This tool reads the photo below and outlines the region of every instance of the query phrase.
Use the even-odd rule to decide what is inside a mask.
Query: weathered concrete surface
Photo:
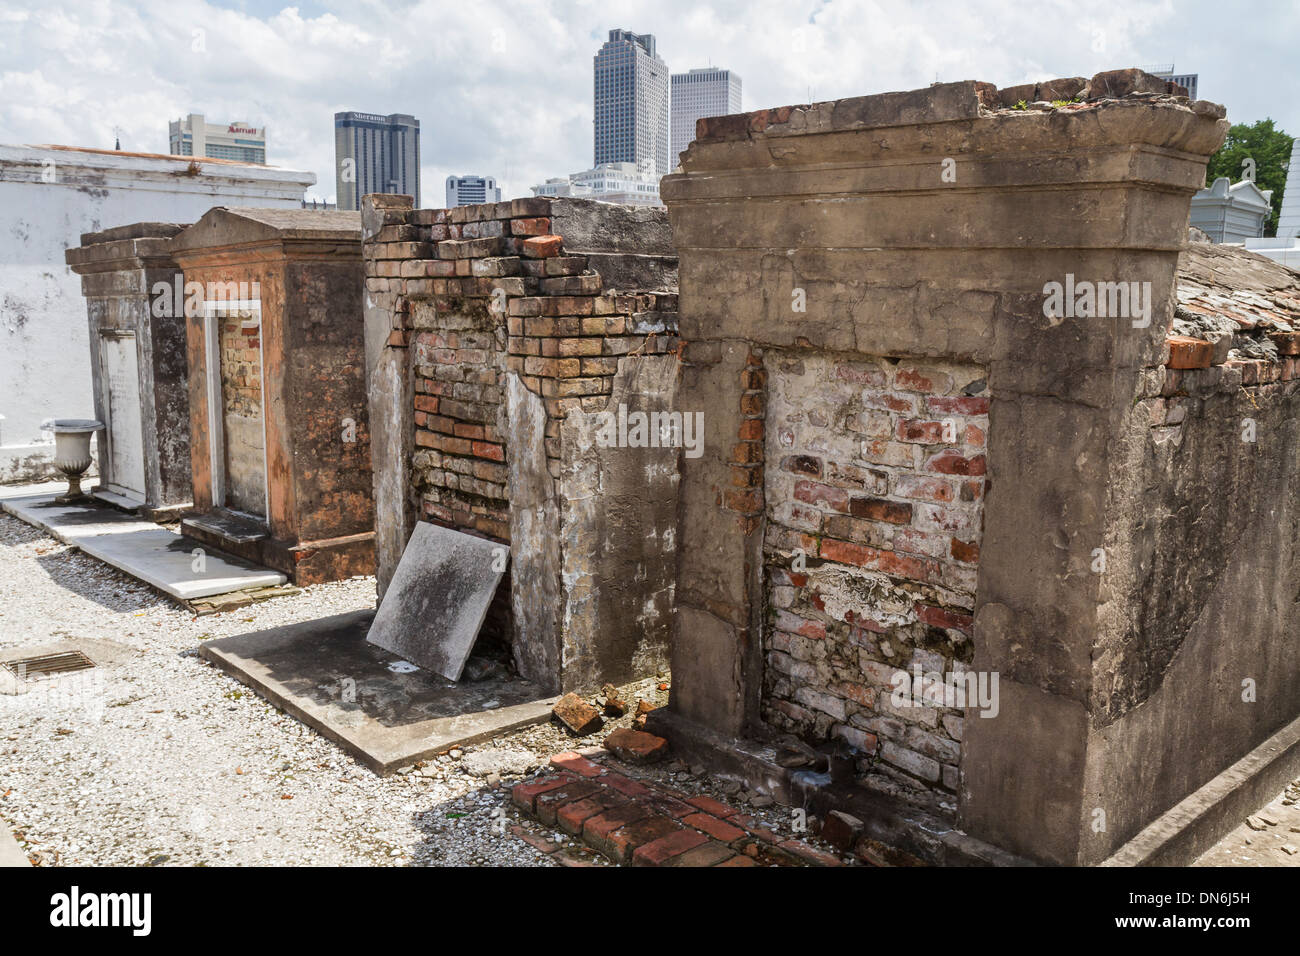
[[[285,583],[285,575],[215,551],[195,539],[178,535],[154,524],[97,503],[58,505],[51,494],[1,500],[0,505],[6,512],[182,601],[252,588],[273,586]]]
[[[666,663],[670,641],[675,584],[679,445],[666,447],[602,445],[601,430],[618,421],[619,416],[677,411],[676,392],[680,368],[676,356],[627,356],[620,361],[608,404],[602,412],[571,412],[561,427],[563,458],[559,489],[562,508],[561,526],[564,689],[591,687],[601,682],[620,684],[654,672]]]
[[[511,494],[510,535],[512,552],[511,595],[514,625],[512,655],[520,674],[557,694],[571,690],[562,680],[563,601],[562,550],[554,545],[560,541],[561,507],[547,464],[545,443],[546,411],[543,399],[527,389],[519,375],[510,371],[506,376],[505,401],[505,431],[510,452],[508,462]]]
[[[971,670],[1000,675],[1001,707],[995,719],[966,708],[957,791],[959,823],[974,837],[1047,863],[1096,863],[1145,823],[1273,729],[1295,701],[1262,707],[1211,744],[1200,721],[1207,686],[1223,694],[1214,707],[1230,708],[1221,634],[1231,617],[1204,622],[1220,657],[1204,657],[1168,689],[1173,699],[1164,718],[1139,701],[1148,679],[1126,681],[1115,703],[1135,725],[1150,721],[1152,736],[1106,730],[1120,716],[1100,704],[1108,666],[1133,650],[1135,669],[1159,682],[1156,650],[1206,597],[1168,572],[1158,584],[1123,545],[1142,524],[1176,510],[1174,486],[1151,494],[1156,475],[1132,453],[1143,376],[1164,360],[1178,252],[1184,241],[1189,199],[1226,130],[1221,108],[1168,96],[1099,98],[1044,111],[1004,110],[989,84],[960,84],[705,120],[678,173],[661,183],[681,263],[680,333],[688,344],[679,404],[710,410],[722,440],[683,466],[672,710],[677,717],[736,736],[765,731],[757,712],[768,599],[761,567],[762,497],[723,493],[747,467],[776,465],[755,456],[741,404],[766,393],[768,350],[968,364],[988,371],[987,487],[977,578]],[[1069,276],[1092,282],[1139,282],[1149,293],[1149,314],[1057,317],[1044,311],[1047,284]],[[1251,569],[1272,583],[1255,601],[1280,610],[1290,546],[1272,536],[1220,576],[1223,609],[1243,618]],[[1285,616],[1274,616],[1246,642],[1289,675],[1293,651],[1284,650]],[[1134,578],[1175,597],[1162,619],[1135,630]],[[1158,753],[1183,767],[1181,780],[1155,783],[1139,755]],[[896,552],[850,549],[850,565],[903,567]],[[1113,96],[1143,89],[1143,76],[1105,75],[1095,87]],[[821,554],[824,540],[809,536],[809,570],[845,553]],[[1267,480],[1239,500],[1289,492]],[[1189,563],[1221,566],[1223,553],[1209,547]],[[1171,533],[1158,541],[1163,556],[1182,550]],[[1107,573],[1094,573],[1095,548],[1108,551]],[[1107,811],[1108,829],[1092,828],[1099,805]],[[877,723],[882,751],[896,728]],[[882,709],[878,688],[861,698]]]
[[[390,669],[401,660],[365,639],[374,612],[361,611],[208,642],[200,646],[200,654],[293,716],[335,742],[381,776],[455,746],[468,745],[519,728],[547,720],[557,698],[542,698],[536,686],[521,680],[454,683],[422,670]]]
[[[677,290],[677,259],[668,222],[661,209],[625,206],[580,199],[554,199],[550,204],[552,231],[565,239],[567,253],[587,256],[588,266],[601,276],[606,290]]]
[[[1265,804],[1295,778],[1300,764],[1300,721],[1298,717],[1267,740],[1161,815],[1101,864],[1108,866],[1187,866],[1212,847],[1217,839],[1257,808]]]
[[[506,546],[422,521],[416,526],[371,627],[367,640],[448,679],[459,680],[510,556]]]
[[[417,513],[410,481],[410,464],[414,443],[413,408],[413,384],[415,372],[404,350],[388,348],[393,329],[393,313],[367,289],[363,301],[365,366],[372,460],[380,465],[373,469],[372,481],[376,514],[383,517],[375,522],[375,551],[378,594],[382,600],[416,520]],[[371,241],[385,225],[402,221],[413,206],[413,197],[375,194],[362,201],[362,241]]]

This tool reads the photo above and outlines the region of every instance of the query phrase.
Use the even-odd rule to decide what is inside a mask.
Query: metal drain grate
[[[81,651],[70,651],[61,653],[25,658],[3,662],[3,666],[21,679],[30,681],[63,673],[88,669],[96,665]]]

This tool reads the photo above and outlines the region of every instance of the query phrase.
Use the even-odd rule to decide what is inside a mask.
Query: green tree
[[[1207,186],[1220,177],[1226,177],[1232,182],[1241,181],[1250,165],[1246,160],[1253,160],[1255,185],[1262,190],[1272,190],[1272,212],[1265,228],[1266,236],[1275,236],[1287,174],[1293,138],[1275,127],[1273,119],[1264,119],[1251,125],[1237,124],[1231,126],[1223,145],[1208,161],[1206,176]]]

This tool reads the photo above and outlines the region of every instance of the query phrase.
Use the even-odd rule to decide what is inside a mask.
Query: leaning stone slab
[[[367,640],[449,680],[459,680],[503,573],[508,552],[504,545],[421,521],[411,535],[371,627]]]

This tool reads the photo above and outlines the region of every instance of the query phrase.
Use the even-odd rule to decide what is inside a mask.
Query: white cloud
[[[207,0],[98,0],[61,6],[29,0],[0,0],[0,141],[110,146],[117,127],[127,150],[166,151],[168,121],[194,110],[216,121],[244,120],[269,127],[269,161],[317,173],[317,195],[333,196],[333,112],[346,109],[411,113],[421,120],[423,202],[437,206],[447,174],[478,173],[498,176],[506,195],[527,195],[529,185],[591,165],[591,59],[611,27],[655,33],[660,53],[675,71],[712,63],[734,69],[743,76],[745,109],[924,86],[937,80],[982,79],[1002,85],[1164,61],[1201,74],[1201,95],[1228,105],[1230,119],[1252,121],[1271,114],[1288,131],[1300,133],[1300,109],[1289,92],[1300,19],[1296,6],[1270,8],[1263,31],[1218,30],[1219,6],[1158,0],[1045,0],[1028,9],[996,0],[888,2],[881,0],[686,0],[575,2],[563,0],[419,0],[415,2],[281,5],[263,0],[221,3]]]

